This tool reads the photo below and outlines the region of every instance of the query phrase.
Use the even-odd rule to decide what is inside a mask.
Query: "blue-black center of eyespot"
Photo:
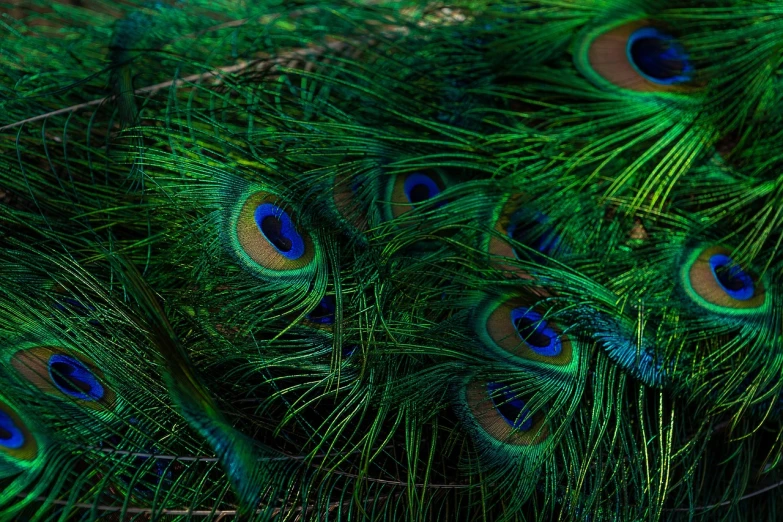
[[[54,354],[48,359],[48,370],[51,380],[60,391],[76,399],[91,401],[100,400],[104,395],[104,388],[91,371],[80,361],[70,356],[62,354]]]
[[[547,217],[540,213],[533,215],[524,212],[513,217],[512,223],[508,226],[507,231],[508,237],[537,251],[547,256],[551,256],[560,243],[560,238],[552,228],[545,225],[548,220]],[[514,253],[517,258],[523,258],[527,253],[514,248]]]
[[[730,297],[739,300],[746,300],[750,299],[754,296],[755,286],[752,278],[735,263],[730,256],[723,254],[716,254],[710,257],[709,261],[712,273],[716,281]]]
[[[71,312],[83,317],[87,317],[97,310],[91,305],[85,305],[73,298],[64,297],[59,300],[61,301],[53,303],[54,308],[65,313]],[[97,326],[101,323],[96,319],[90,319],[88,322],[93,325]]]
[[[511,320],[514,325],[519,336],[535,353],[544,356],[553,357],[559,355],[562,349],[562,343],[556,331],[548,326],[548,321],[544,320],[542,315],[529,308],[523,307],[519,307],[511,310]]]
[[[351,191],[353,194],[357,194],[361,188],[363,183],[363,181],[360,177],[356,176],[357,177],[353,177],[350,181],[349,187]]]
[[[304,254],[305,248],[304,241],[302,237],[297,231],[289,215],[281,208],[271,203],[263,203],[256,208],[254,217],[259,230],[271,245],[282,255],[288,259],[293,260],[299,259]]]
[[[490,397],[496,410],[510,426],[520,431],[529,431],[533,426],[533,421],[529,411],[526,407],[525,402],[518,398],[509,388],[506,384],[501,383],[489,382],[487,388]]]
[[[437,183],[428,175],[420,173],[414,173],[406,177],[404,184],[404,191],[408,201],[412,204],[416,204],[430,199],[438,195],[441,191]]]
[[[95,311],[94,307],[90,305],[86,306],[79,301],[72,298],[62,297],[59,302],[55,302],[54,307],[60,311],[64,312],[71,311],[83,316],[89,315],[90,313]]]
[[[9,449],[17,449],[23,446],[25,441],[25,437],[21,430],[10,416],[4,411],[0,410],[0,446]]]
[[[626,50],[629,61],[638,72],[647,79],[658,84],[668,85],[686,82],[692,80],[693,68],[689,61],[688,55],[675,38],[652,27],[645,27],[636,30],[629,37]]]
[[[335,319],[335,315],[336,303],[335,296],[331,295],[328,295],[323,297],[317,306],[307,315],[307,319],[313,323],[334,325]]]

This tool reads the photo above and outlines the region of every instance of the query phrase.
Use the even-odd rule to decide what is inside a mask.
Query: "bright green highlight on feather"
[[[780,432],[780,365],[773,293],[780,279],[777,202],[776,148],[747,155],[748,171],[717,182],[698,171],[704,151],[736,130],[745,132],[726,164],[733,167],[755,134],[773,130],[780,47],[769,21],[780,8],[716,7],[635,0],[535,0],[457,3],[447,11],[427,2],[169,2],[57,3],[49,24],[11,23],[0,58],[9,128],[0,183],[3,238],[31,245],[18,259],[0,252],[0,327],[13,342],[16,323],[45,323],[62,338],[5,343],[2,396],[19,416],[0,421],[0,446],[20,448],[23,422],[39,445],[31,473],[0,453],[0,477],[12,471],[28,483],[0,481],[0,517],[89,519],[232,518],[271,520],[645,520],[694,518],[694,506],[718,505],[733,520],[762,520],[746,514],[753,472],[763,464],[753,431]],[[12,289],[31,287],[26,274],[46,248],[85,266],[85,275],[60,262],[41,273],[106,295],[99,329],[50,311],[41,299],[15,306]],[[749,259],[769,255],[764,284],[731,267],[726,250],[681,273],[688,250],[661,247],[695,229],[700,242],[735,231],[741,219],[756,227]],[[628,57],[638,35],[683,35],[700,68],[673,80]],[[544,263],[533,251],[549,250],[539,212],[552,216],[573,252]],[[155,495],[141,495],[135,487],[154,461],[160,464]],[[508,199],[499,210],[494,199],[522,192],[515,204],[531,209],[521,226]],[[65,377],[72,370],[101,384],[78,393]],[[129,261],[125,282],[105,263],[110,251]],[[727,411],[732,402],[757,405],[764,420]],[[762,310],[739,335],[726,335],[725,325]],[[333,314],[315,310],[321,297],[336,296]],[[625,230],[632,212],[645,223],[641,233]],[[500,297],[472,293],[492,285],[502,286]],[[52,360],[71,369],[51,374],[45,366]],[[328,228],[317,220],[331,213],[336,226]],[[671,381],[665,394],[648,391]],[[779,469],[763,480],[779,481]]]
[[[177,405],[180,412],[190,425],[207,440],[224,466],[240,498],[244,510],[253,507],[259,502],[260,486],[257,480],[258,473],[256,444],[228,422],[194,371],[191,361],[178,338],[165,312],[152,290],[135,267],[122,258],[117,258],[115,262],[121,273],[129,291],[136,299],[145,313],[145,318],[139,318],[152,334],[151,340],[157,350],[157,356],[165,366],[164,376],[171,398]]]

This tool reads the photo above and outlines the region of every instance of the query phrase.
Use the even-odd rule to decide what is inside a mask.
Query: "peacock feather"
[[[776,0],[456,0],[449,5],[415,0],[262,0],[66,1],[22,0],[3,5],[0,90],[0,521],[332,520],[475,521],[779,521],[783,505],[783,284],[781,167],[783,2]]]

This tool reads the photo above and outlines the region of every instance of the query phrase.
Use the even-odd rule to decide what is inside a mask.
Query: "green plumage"
[[[0,86],[0,520],[279,520],[532,521],[778,520],[783,506],[783,386],[781,214],[781,2],[773,1],[569,0],[459,1],[447,7],[426,2],[269,1],[51,2],[31,0],[4,7]]]

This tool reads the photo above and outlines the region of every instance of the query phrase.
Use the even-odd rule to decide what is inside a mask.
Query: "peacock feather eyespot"
[[[21,429],[10,415],[0,410],[0,447],[7,449],[19,449],[24,445],[25,437]]]
[[[10,405],[0,401],[0,453],[19,461],[34,461],[38,454],[38,443],[30,430],[17,413]]]
[[[440,194],[441,189],[432,177],[426,174],[420,173],[414,173],[404,177],[403,188],[405,196],[409,203],[414,205],[431,199]]]
[[[492,382],[487,382],[487,390],[494,407],[508,425],[517,430],[524,432],[530,431],[533,426],[533,421],[531,413],[526,407],[525,402],[512,392],[507,384]]]
[[[246,268],[264,278],[300,277],[303,273],[313,269],[315,256],[315,244],[310,235],[301,232],[289,211],[276,195],[263,191],[249,192],[232,215],[230,222],[230,237],[233,252]]]
[[[506,384],[501,382],[474,380],[464,385],[462,392],[462,399],[467,407],[468,421],[474,423],[484,437],[494,444],[517,446],[533,446],[544,442],[549,436],[549,430],[542,411],[530,411],[525,401]]]
[[[684,92],[693,88],[695,69],[684,46],[666,30],[647,20],[637,20],[608,27],[593,28],[584,34],[577,47],[574,57],[577,68],[592,82],[601,87],[617,87],[632,91],[652,93],[673,92]]]
[[[656,84],[669,85],[687,82],[692,79],[693,68],[689,61],[688,55],[676,39],[654,27],[643,27],[636,30],[629,36],[626,50],[626,54],[631,65],[646,79]]]
[[[334,295],[327,295],[322,298],[314,309],[308,313],[306,317],[307,321],[316,325],[325,326],[329,326],[333,325],[335,321],[336,299]]]
[[[562,343],[560,339],[560,335],[556,330],[549,326],[549,322],[539,313],[528,307],[517,307],[511,310],[511,320],[515,327],[519,338],[534,352],[539,355],[547,357],[555,357],[562,352]]]
[[[289,215],[283,209],[272,203],[262,203],[256,207],[254,214],[255,223],[264,239],[282,256],[289,260],[298,260],[304,253],[304,242],[302,237],[295,228]]]
[[[714,312],[735,314],[760,313],[770,305],[763,282],[757,279],[735,262],[729,249],[721,246],[709,246],[690,251],[682,267],[681,278],[684,290],[697,304]]]
[[[48,363],[48,370],[51,381],[61,392],[74,398],[87,401],[98,401],[106,394],[104,388],[95,375],[80,361],[69,355],[61,354],[51,354]]]
[[[58,347],[50,346],[40,346],[17,351],[11,359],[11,365],[21,377],[41,391],[52,396],[56,396],[92,409],[112,408],[116,401],[116,395],[109,385],[103,380],[102,372],[87,358]]]
[[[76,299],[69,297],[58,297],[56,301],[53,304],[53,308],[60,313],[68,315],[73,315],[81,317],[89,317],[96,313],[96,308],[89,304],[86,305]],[[101,325],[100,321],[94,318],[88,319],[88,323],[94,326],[99,326]]]
[[[519,194],[509,198],[497,214],[494,226],[494,233],[488,235],[486,250],[492,256],[521,260],[532,260],[539,263],[546,263],[546,258],[554,255],[564,244],[561,238],[553,227],[549,225],[549,218],[544,214],[524,206],[524,196]],[[495,261],[495,266],[502,270],[508,271],[523,278],[531,277],[517,266]],[[525,245],[527,249],[521,248],[513,243]]]
[[[358,177],[351,178],[346,176],[335,176],[332,183],[332,203],[343,223],[359,232],[363,232],[367,230],[368,226],[368,218],[358,199],[357,194],[362,184],[362,180]]]
[[[557,322],[540,307],[533,298],[510,297],[512,298],[488,298],[477,307],[475,319],[475,327],[480,340],[489,354],[500,359],[525,366],[532,366],[540,368],[557,368],[569,374],[576,370],[578,352],[569,335],[565,334]]]
[[[709,259],[710,269],[715,280],[730,297],[737,300],[745,301],[753,297],[755,289],[755,285],[751,277],[734,262],[731,257],[725,254],[720,253],[712,255]]]
[[[387,219],[397,218],[415,208],[426,203],[441,194],[445,189],[446,185],[445,178],[439,173],[435,171],[415,172],[393,176],[388,188],[386,200],[390,202],[386,215]],[[446,201],[440,201],[437,206],[440,207],[446,204]]]
[[[561,243],[560,238],[552,227],[546,225],[549,221],[548,217],[539,212],[531,212],[522,209],[514,214],[508,224],[506,231],[507,237],[547,256],[551,256]],[[512,247],[514,255],[517,259],[523,259],[531,257],[527,251]]]

